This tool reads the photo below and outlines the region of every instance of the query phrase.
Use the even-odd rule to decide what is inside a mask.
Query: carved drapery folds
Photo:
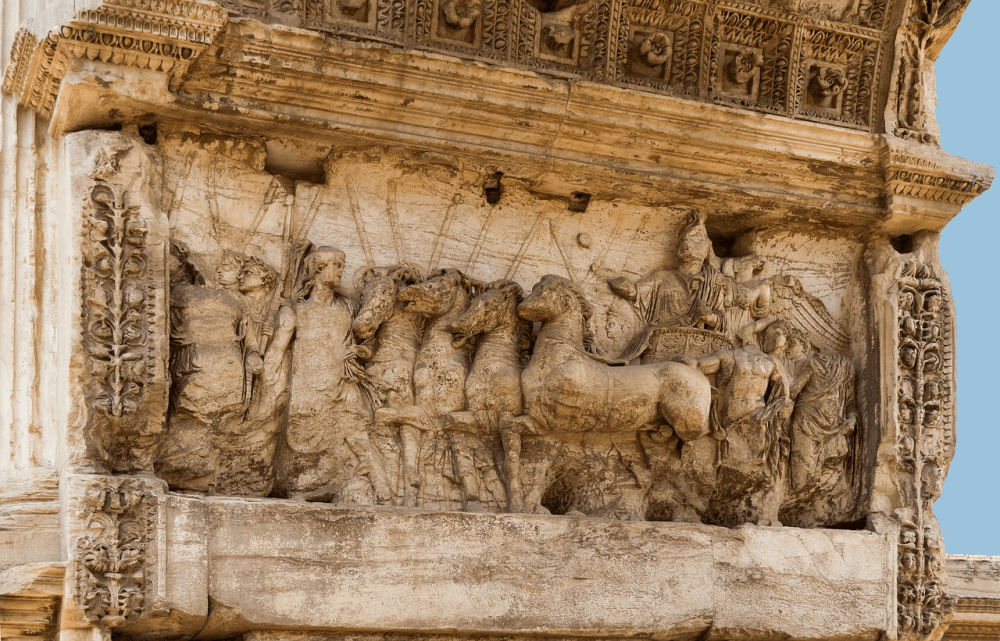
[[[152,592],[155,564],[151,560],[155,547],[153,540],[155,533],[155,500],[141,481],[122,478],[89,487],[80,499],[79,517],[83,531],[73,550],[76,584],[75,601],[87,622],[109,628],[133,622],[145,613],[147,596]]]
[[[918,639],[929,635],[947,620],[952,605],[944,592],[944,550],[932,506],[940,494],[954,445],[952,395],[952,372],[953,348],[947,294],[941,281],[936,278],[932,268],[918,261],[903,263],[898,285],[898,386],[897,390],[898,454],[902,474],[899,480],[904,508],[900,512],[898,591],[900,637],[907,639]]]

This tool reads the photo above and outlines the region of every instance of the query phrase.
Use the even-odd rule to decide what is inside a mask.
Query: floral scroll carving
[[[897,110],[898,126],[894,133],[900,137],[927,143],[937,143],[937,137],[928,130],[927,100],[924,73],[925,60],[934,58],[932,51],[935,46],[935,35],[947,30],[947,25],[958,19],[971,0],[914,0],[909,17],[902,31],[901,54],[898,81],[898,106]]]
[[[897,446],[902,472],[902,495],[907,506],[899,535],[898,607],[900,639],[916,639],[930,635],[949,615],[952,605],[944,592],[945,582],[943,574],[944,550],[931,505],[940,496],[953,439],[950,417],[951,360],[950,325],[943,285],[925,265],[912,262],[904,264],[898,291],[899,370],[897,412],[899,427]]]
[[[148,334],[148,311],[146,274],[147,268],[146,237],[148,229],[136,206],[126,205],[124,192],[104,179],[117,169],[117,151],[103,153],[92,176],[96,181],[90,195],[94,207],[88,222],[88,241],[84,256],[87,268],[86,333],[89,343],[90,371],[101,383],[101,389],[95,400],[96,407],[111,417],[120,417],[134,412],[144,393],[148,356],[145,344]]]
[[[152,576],[151,565],[148,561],[151,531],[150,523],[153,513],[153,497],[134,479],[125,479],[92,487],[83,498],[80,516],[88,532],[76,544],[76,600],[88,622],[111,628],[139,618],[145,611]]]

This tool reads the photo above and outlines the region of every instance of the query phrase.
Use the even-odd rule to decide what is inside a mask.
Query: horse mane
[[[472,299],[487,289],[487,284],[482,281],[466,275],[464,272],[455,268],[440,268],[433,271],[428,275],[427,280],[442,276],[449,275],[456,276],[460,285],[468,294]]]
[[[526,367],[530,358],[532,349],[534,345],[534,338],[531,323],[522,319],[517,315],[515,310],[514,316],[520,353],[521,366]],[[499,279],[485,285],[482,291],[498,290],[513,297],[516,301],[515,306],[524,300],[525,293],[522,287],[515,281],[508,279]]]
[[[593,319],[595,312],[593,305],[587,299],[583,291],[579,286],[568,279],[561,277],[551,276],[564,286],[567,291],[574,297],[582,317],[582,333],[584,350],[588,353],[599,357],[603,357],[597,343],[596,333],[593,327]]]
[[[355,289],[362,290],[371,280],[387,277],[391,277],[397,284],[408,285],[420,282],[424,279],[423,272],[419,267],[407,264],[401,265],[377,266],[368,267],[356,274],[355,279]]]
[[[400,264],[390,268],[389,274],[398,285],[409,285],[421,282],[425,279],[423,272],[418,266],[407,264]]]
[[[568,280],[569,289],[576,298],[579,305],[582,317],[583,329],[583,344],[585,351],[592,354],[601,355],[597,342],[596,333],[593,327],[593,319],[595,312],[593,305],[587,299],[581,287]]]

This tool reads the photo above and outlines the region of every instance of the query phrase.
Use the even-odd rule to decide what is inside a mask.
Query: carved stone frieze
[[[14,567],[0,557],[0,620],[12,610],[6,595],[23,595],[64,576],[61,601],[46,594],[33,606],[60,610],[37,634],[75,641],[193,638],[298,641],[496,638],[865,639],[940,641],[958,600],[972,614],[996,609],[978,592],[951,591],[933,509],[955,448],[954,312],[934,233],[991,183],[991,170],[914,141],[932,140],[932,61],[967,0],[54,0],[62,17],[40,22],[28,3],[10,5],[24,31],[0,36],[11,54],[2,85],[12,171],[3,173],[0,236],[0,297],[13,292],[16,314],[0,314],[0,352],[15,355],[14,400],[0,399],[1,549],[28,550]],[[45,567],[34,583],[8,581],[32,564]],[[52,466],[31,484],[25,466]]]
[[[107,628],[113,628],[137,620],[145,613],[148,596],[155,592],[155,538],[156,532],[155,501],[145,482],[135,479],[121,478],[90,486],[80,500],[78,515],[83,533],[76,541],[73,550],[76,604],[88,622]]]
[[[833,23],[821,12],[790,14],[785,10],[737,2],[624,2],[620,0],[594,0],[567,4],[555,10],[523,0],[511,4],[489,0],[336,0],[282,3],[229,1],[222,4],[230,14],[352,38],[368,37],[390,45],[438,50],[499,64],[516,65],[559,75],[570,73],[596,81],[637,86],[698,99],[708,99],[794,117],[823,120],[874,131],[878,126],[875,116],[888,39],[882,30],[886,2],[860,3],[855,14],[845,10]],[[68,60],[75,57],[103,61],[169,73],[175,88],[186,70],[222,28],[224,17],[205,6],[174,1],[157,10],[140,10],[127,3],[109,3],[99,9],[82,13],[77,21],[52,34],[29,56],[23,40],[8,72],[7,92],[20,93],[23,103],[49,115]],[[137,19],[150,20],[153,28],[133,33],[126,25]],[[182,42],[166,42],[162,33],[178,33]]]
[[[799,273],[753,236],[734,255],[717,256],[703,214],[645,207],[605,229],[604,213],[568,237],[562,220],[515,181],[494,172],[479,179],[484,196],[469,190],[470,170],[453,165],[417,169],[411,158],[376,148],[342,151],[326,160],[330,184],[297,187],[253,168],[263,165],[260,142],[248,138],[218,147],[216,138],[182,134],[165,140],[172,219],[180,230],[171,241],[171,406],[155,469],[174,489],[227,495],[274,496],[357,505],[387,505],[470,512],[576,513],[630,520],[691,521],[726,525],[787,523],[808,527],[853,522],[861,502],[853,489],[866,426],[854,408],[853,335],[840,318],[795,275]],[[668,243],[642,241],[657,258],[635,267],[614,243],[640,234],[654,213],[669,219]],[[401,228],[403,197],[440,200],[442,192],[451,195],[412,221],[408,236]],[[510,198],[529,204],[500,228],[491,212]],[[233,194],[220,188],[233,179],[246,184],[244,205],[234,207]],[[612,211],[610,203],[590,201],[586,211]],[[850,279],[849,261],[835,267]],[[317,231],[325,246],[305,240]]]

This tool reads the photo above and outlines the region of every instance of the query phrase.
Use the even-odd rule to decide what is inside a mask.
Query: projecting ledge
[[[281,630],[423,634],[569,635],[587,637],[689,638],[709,633],[707,638],[875,639],[894,625],[894,542],[888,537],[867,532],[745,527],[734,530],[676,523],[620,522],[568,517],[427,512],[392,508],[351,508],[277,501],[161,495],[158,501],[158,584],[146,615],[121,632],[152,638],[198,632],[199,638],[214,638],[248,631]],[[193,616],[178,626],[184,602]]]

